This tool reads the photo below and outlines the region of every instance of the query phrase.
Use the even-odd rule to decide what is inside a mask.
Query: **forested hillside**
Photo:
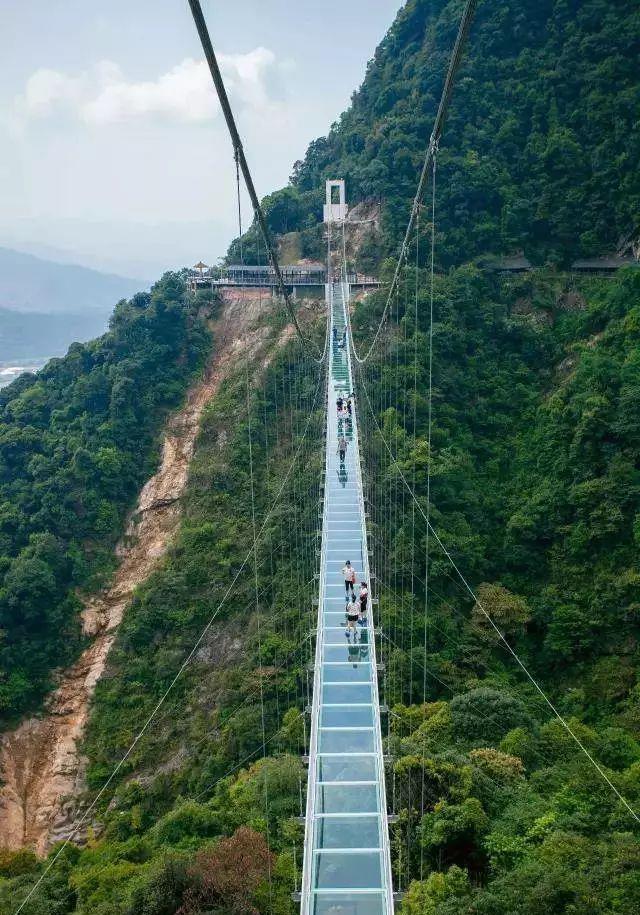
[[[78,588],[89,592],[104,584],[115,563],[113,548],[122,531],[125,514],[158,459],[159,434],[168,410],[179,402],[191,377],[202,365],[211,340],[197,306],[186,304],[183,280],[169,274],[150,291],[117,304],[107,334],[86,344],[72,344],[66,357],[51,360],[37,376],[26,374],[0,392],[0,567],[3,581],[0,590],[0,716],[4,724],[36,706],[49,686],[51,670],[72,660],[81,645]]]
[[[578,279],[558,269],[576,256],[609,252],[637,230],[640,14],[631,0],[548,0],[521,2],[480,3],[438,159],[432,449],[428,450],[429,228],[423,223],[419,257],[403,273],[381,349],[375,351],[358,398],[385,668],[389,792],[398,821],[391,827],[394,877],[406,915],[635,915],[640,909],[640,570],[640,270],[626,269],[611,277]],[[50,871],[26,851],[0,854],[0,912],[7,915],[42,874],[44,880],[24,910],[29,915],[202,915],[210,913],[293,915],[301,861],[307,690],[317,546],[313,531],[321,452],[322,400],[277,311],[264,311],[259,345],[236,364],[207,411],[193,461],[179,536],[161,569],[138,591],[120,630],[84,742],[89,797],[104,783],[168,686],[231,582],[235,590],[154,724],[128,758],[93,815],[84,848],[68,847]],[[361,253],[389,280],[390,261],[408,212],[462,3],[409,0],[377,51],[351,107],[295,168],[292,184],[265,201],[274,232],[300,231],[304,254],[320,253],[317,222],[325,177],[346,177],[349,201],[382,197],[382,230],[366,238]],[[428,594],[420,571],[427,540],[401,482],[405,473],[425,508],[430,463],[431,522],[506,639],[501,643],[432,541]],[[252,536],[252,510],[262,519],[310,421],[310,431],[295,492],[272,518],[254,574],[240,565]],[[482,255],[521,250],[543,267],[515,279],[485,272],[474,261]],[[384,307],[384,289],[353,306],[354,334],[362,349],[371,340]],[[504,646],[520,656],[583,745],[581,750]],[[243,240],[246,258],[259,255],[254,231]],[[27,379],[13,388],[13,398],[34,388]],[[322,322],[305,317],[319,337]],[[391,460],[376,425],[391,443]]]
[[[640,77],[637,64],[640,47],[640,11],[631,0],[501,0],[497,3],[480,2],[457,83],[438,160],[440,189],[438,199],[439,261],[445,265],[463,263],[490,252],[509,253],[522,250],[536,263],[566,264],[576,257],[612,252],[639,232],[640,178],[634,164],[640,159]],[[305,157],[294,165],[290,186],[266,199],[273,231],[304,230],[308,253],[322,254],[315,226],[321,215],[325,178],[344,177],[350,205],[366,198],[382,198],[385,248],[392,251],[405,222],[423,153],[430,134],[462,5],[458,0],[408,0],[374,55],[363,84],[327,136],[311,143]]]
[[[379,563],[387,699],[392,706],[390,747],[394,755],[394,790],[401,820],[393,835],[398,882],[407,893],[402,909],[411,913],[634,912],[640,903],[640,833],[635,815],[640,803],[640,730],[638,726],[638,520],[640,509],[640,446],[637,423],[640,272],[632,269],[615,278],[577,283],[543,272],[516,281],[491,279],[473,267],[462,267],[436,280],[431,500],[433,526],[480,599],[475,603],[432,538],[428,597],[424,592],[425,529],[416,523],[374,423],[379,423],[404,474],[415,474],[415,491],[426,506],[428,271],[418,276],[419,316],[416,341],[412,299],[396,309],[394,339],[369,371],[363,424],[372,426],[366,455],[376,536],[383,540]],[[581,750],[507,650],[507,644],[528,667],[582,744]],[[355,310],[361,340],[369,340],[381,304],[370,301]],[[418,397],[414,438],[411,393],[416,352]],[[627,801],[630,811],[596,770],[593,759]],[[502,643],[479,607],[487,611],[507,640]]]

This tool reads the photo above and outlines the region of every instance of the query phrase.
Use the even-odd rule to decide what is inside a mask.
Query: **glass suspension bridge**
[[[345,588],[341,570],[348,558],[362,581],[370,582],[367,534],[360,461],[356,402],[352,401],[352,422],[339,418],[336,401],[353,393],[353,380],[345,314],[348,284],[327,285],[327,303],[330,310],[330,370],[327,377],[327,409],[324,505],[323,509],[320,575],[305,830],[305,850],[301,898],[301,915],[326,915],[344,913],[351,915],[383,915],[394,910],[378,688],[378,673],[371,600],[365,626],[358,626],[358,634],[345,639]],[[343,434],[347,442],[346,459],[341,463],[337,445]]]

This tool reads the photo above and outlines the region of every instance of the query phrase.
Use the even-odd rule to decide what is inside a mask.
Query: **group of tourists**
[[[355,397],[353,392],[344,398],[340,393],[337,398],[336,403],[338,418],[343,420],[352,418],[354,401]]]
[[[345,608],[346,626],[345,636],[350,642],[352,636],[355,643],[360,638],[358,626],[365,627],[367,623],[368,587],[366,581],[361,581],[358,597],[355,588],[357,580],[357,573],[350,560],[346,560],[345,565],[342,570],[345,584],[345,592],[346,604]]]
[[[336,403],[337,409],[339,438],[338,439],[338,452],[340,465],[344,467],[348,443],[344,433],[350,434],[352,428],[353,406],[355,394],[351,393],[348,397],[338,396]]]
[[[333,329],[333,345],[344,349],[346,347],[347,335],[346,326],[343,330],[341,337],[339,338],[337,327],[334,324]]]

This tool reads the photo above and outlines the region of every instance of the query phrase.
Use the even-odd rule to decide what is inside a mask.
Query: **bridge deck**
[[[331,363],[328,375],[326,469],[320,583],[312,713],[302,898],[302,915],[392,915],[393,901],[375,647],[371,604],[368,608],[366,626],[358,626],[358,638],[345,636],[345,586],[341,570],[348,558],[357,571],[356,595],[361,581],[370,581],[355,406],[351,432],[336,415],[337,395],[351,393],[352,379],[349,352],[332,341]],[[326,287],[333,320],[339,342],[345,326],[343,286]],[[344,467],[340,466],[336,443],[343,430],[349,443]]]

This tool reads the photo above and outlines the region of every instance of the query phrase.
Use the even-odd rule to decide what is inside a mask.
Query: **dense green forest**
[[[640,718],[638,702],[637,533],[640,498],[637,402],[640,273],[576,284],[545,272],[502,281],[466,266],[436,279],[433,522],[516,650],[543,684],[576,734],[635,810],[640,803]],[[423,655],[424,594],[410,586],[409,510],[388,511],[399,491],[391,468],[376,477],[380,446],[361,396],[361,422],[369,432],[365,451],[384,632],[385,697],[391,706],[388,741],[394,809],[400,815],[392,836],[397,885],[405,891],[404,911],[448,915],[636,912],[640,901],[638,826],[491,636],[435,550],[432,563],[427,655]],[[300,796],[304,739],[305,667],[312,649],[307,635],[312,599],[299,601],[299,582],[313,582],[315,510],[321,453],[299,479],[299,498],[280,506],[259,556],[257,605],[249,569],[154,727],[127,762],[114,798],[99,814],[100,831],[83,851],[69,846],[25,911],[161,915],[178,912],[295,911],[290,897],[301,862]],[[162,569],[140,590],[124,620],[107,677],[99,685],[85,749],[90,761],[89,788],[95,790],[127,747],[239,568],[252,533],[247,443],[250,435],[260,518],[287,469],[307,416],[313,417],[312,442],[320,436],[323,400],[316,401],[317,376],[287,350],[271,362],[260,385],[252,373],[250,414],[246,414],[248,371],[241,365],[210,406],[194,460],[180,536]],[[397,329],[383,360],[365,379],[373,408],[397,451],[400,466],[413,466],[413,438],[403,417],[414,353],[411,307],[393,314]],[[24,852],[1,860],[0,911],[30,885],[43,866]],[[424,497],[426,346],[419,346],[416,491]],[[366,340],[380,313],[381,297],[371,297],[355,309],[356,332]],[[255,870],[228,880],[228,869],[255,848]],[[429,294],[420,272],[421,312]],[[426,704],[422,703],[423,667],[428,670]],[[416,552],[424,551],[424,530],[418,530]],[[387,561],[397,578],[389,590]],[[424,343],[425,317],[417,328]]]
[[[358,393],[381,619],[390,793],[398,820],[392,831],[393,867],[406,915],[633,915],[640,910],[640,828],[501,645],[432,542],[428,610],[414,558],[425,556],[425,533],[403,493],[398,467],[411,476],[421,505],[426,505],[426,466],[431,461],[431,519],[439,534],[508,641],[545,689],[580,741],[634,810],[640,810],[640,572],[640,272],[629,268],[610,278],[577,279],[557,269],[576,256],[608,252],[637,228],[640,15],[630,0],[481,3],[438,158],[432,455],[427,450],[428,323],[428,232],[425,227],[418,270],[406,270],[383,345],[361,377]],[[27,915],[183,915],[261,912],[294,915],[291,891],[299,884],[307,664],[310,659],[323,401],[316,393],[323,380],[291,341],[282,346],[283,318],[270,311],[264,315],[267,356],[238,364],[208,408],[192,465],[180,534],[161,569],[140,589],[128,610],[110,660],[109,675],[99,684],[85,744],[90,797],[121,757],[229,587],[235,588],[158,719],[132,754],[97,812],[83,848],[68,846],[24,910]],[[413,191],[462,3],[409,0],[377,51],[351,107],[294,169],[292,184],[265,200],[271,227],[277,233],[298,230],[305,254],[320,254],[317,222],[325,177],[346,176],[350,201],[382,197],[382,229],[359,253],[386,276]],[[0,854],[0,912],[7,915],[46,867],[27,851]],[[255,569],[241,565],[252,537],[252,507],[260,522],[294,459],[297,492],[271,516]],[[477,256],[519,250],[544,267],[517,278],[481,271]],[[383,292],[354,306],[354,331],[361,346],[370,339],[383,310]],[[93,537],[96,565],[82,561],[86,583],[107,567],[116,521],[106,537]],[[263,258],[252,229],[244,238],[245,257]],[[386,455],[376,422],[391,443],[396,465]],[[416,427],[412,428],[415,355]]]
[[[116,305],[107,334],[86,344],[72,344],[66,357],[52,360],[35,376],[27,373],[0,392],[0,713],[4,723],[36,706],[49,686],[51,670],[72,660],[81,645],[78,589],[94,590],[105,582],[114,565],[113,547],[123,528],[124,515],[157,462],[160,430],[169,409],[177,405],[210,347],[210,336],[197,304],[187,304],[184,284],[180,276],[167,274],[149,293],[141,293]]]
[[[636,812],[640,803],[640,729],[638,725],[638,518],[640,514],[640,441],[638,437],[640,271],[630,269],[611,279],[577,282],[544,271],[514,280],[494,279],[471,266],[437,278],[435,294],[433,451],[431,484],[432,522],[486,609],[588,751]],[[428,283],[420,270],[416,347],[413,295],[394,311],[389,342],[360,380],[361,424],[371,428],[364,447],[380,592],[386,700],[392,705],[389,745],[394,757],[394,795],[400,819],[393,836],[397,882],[407,893],[403,907],[406,912],[463,913],[634,912],[640,904],[640,831],[637,821],[607,785],[504,648],[432,539],[426,623],[424,587],[425,528],[416,522],[374,423],[374,415],[403,472],[415,475],[415,488],[424,506],[426,493]],[[355,317],[362,340],[369,340],[382,304],[380,296],[357,307]],[[415,440],[412,429],[414,353],[418,358]],[[416,275],[406,277],[413,293]]]
[[[640,104],[640,11],[631,0],[486,0],[479,4],[448,117],[439,155],[438,258],[443,265],[460,264],[480,255],[524,251],[534,263],[566,264],[577,257],[610,253],[637,231],[640,206],[640,178],[635,164],[640,158],[640,132],[637,115]],[[399,242],[434,118],[462,6],[461,0],[408,0],[374,55],[363,83],[327,136],[311,142],[305,157],[294,166],[290,185],[266,198],[267,217],[274,232],[302,231],[304,252],[321,257],[323,250],[317,224],[321,218],[325,178],[344,177],[350,205],[367,198],[383,200],[383,243],[389,251]],[[245,252],[258,253],[254,230],[245,241]]]

